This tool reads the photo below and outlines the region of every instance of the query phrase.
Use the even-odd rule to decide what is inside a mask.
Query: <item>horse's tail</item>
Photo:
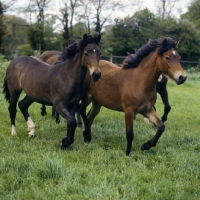
[[[3,92],[5,96],[5,98],[9,103],[10,101],[10,93],[8,87],[8,85],[6,77],[5,77],[3,85]]]

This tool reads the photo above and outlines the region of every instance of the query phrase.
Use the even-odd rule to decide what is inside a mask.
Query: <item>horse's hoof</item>
[[[141,149],[142,151],[147,150],[149,150],[152,146],[149,142],[145,142],[147,143],[142,144]]]
[[[91,136],[86,136],[88,137],[84,137],[84,142],[86,143],[90,143],[91,141]]]
[[[34,137],[34,135],[32,134],[28,134],[29,139],[30,138]]]
[[[43,116],[47,115],[47,112],[45,111],[41,111],[41,115]]]
[[[64,138],[61,143],[61,149],[63,150],[67,148],[67,147],[73,143],[73,141],[69,141],[68,138]]]
[[[90,143],[91,141],[91,137],[84,137],[84,142],[86,143]]]
[[[57,121],[56,119],[56,123],[59,124],[60,122],[59,118]]]
[[[86,143],[90,143],[91,141],[91,131],[83,131],[84,141]]]

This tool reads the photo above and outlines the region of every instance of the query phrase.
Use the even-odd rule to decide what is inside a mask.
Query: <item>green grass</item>
[[[18,108],[16,123],[18,136],[11,136],[11,130],[8,109],[8,105],[1,93],[0,96],[1,105],[0,110],[0,160],[0,199],[7,200],[17,199],[58,200],[66,199],[73,200],[91,200],[95,199],[104,200],[138,199],[151,200],[161,199],[194,200],[200,199],[200,114],[199,110],[200,106],[200,72],[188,73],[188,79],[184,85],[177,86],[170,80],[168,86],[169,98],[172,108],[167,120],[165,131],[158,142],[156,147],[144,152],[140,150],[140,146],[154,135],[156,131],[152,124],[144,124],[142,116],[138,115],[134,123],[135,136],[130,157],[125,156],[126,142],[124,120],[124,114],[103,108],[97,117],[92,127],[92,142],[89,144],[84,144],[82,134],[83,129],[77,128],[74,142],[70,147],[65,150],[60,150],[60,143],[62,139],[66,134],[66,121],[62,118],[60,124],[56,124],[50,117],[51,110],[48,106],[48,115],[43,118],[40,114],[40,104],[34,103],[30,108],[30,113],[32,118],[36,125],[36,136],[33,138],[28,138],[27,125]],[[9,63],[2,62],[0,69],[0,81],[2,85],[5,74],[5,69]],[[158,95],[156,107],[160,117],[163,112],[163,105]]]

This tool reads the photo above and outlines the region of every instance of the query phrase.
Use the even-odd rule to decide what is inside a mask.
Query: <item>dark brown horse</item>
[[[164,105],[164,112],[161,118],[162,122],[168,121],[167,120],[167,118],[169,111],[170,113],[171,107],[169,103],[168,95],[167,86],[168,78],[162,73],[160,76],[160,77],[156,85],[156,91],[160,96]]]
[[[157,131],[154,137],[141,145],[141,150],[148,150],[155,145],[162,134],[165,128],[164,124],[157,115],[153,107],[156,101],[156,87],[157,81],[161,73],[166,74],[178,84],[184,83],[186,79],[186,75],[180,64],[180,56],[175,49],[178,44],[168,37],[154,40],[150,40],[147,44],[143,45],[137,52],[126,57],[121,67],[119,67],[110,62],[104,60],[100,60],[99,64],[102,74],[101,78],[98,82],[93,83],[88,75],[86,77],[86,89],[84,97],[82,101],[81,115],[84,122],[85,128],[83,134],[85,142],[91,142],[91,126],[94,119],[100,111],[101,105],[112,110],[121,111],[125,113],[126,136],[127,142],[126,155],[129,155],[131,150],[134,135],[133,128],[133,121],[136,115],[139,113],[150,120],[157,127]],[[87,116],[86,115],[86,108],[92,100],[92,106]]]
[[[43,61],[47,63],[47,64],[54,65],[65,61],[65,59],[68,59],[64,56],[63,56],[61,51],[57,51],[53,50],[55,51],[46,51],[41,54],[39,58]],[[59,115],[55,110],[55,108],[54,110],[52,106],[52,117],[56,119],[56,123],[58,123],[60,122]],[[81,117],[80,119],[80,114],[79,110],[81,109],[78,109],[77,112],[77,126],[80,127],[82,126]],[[41,109],[41,115],[43,116],[47,114],[46,111],[46,107],[43,103],[40,109]],[[72,44],[73,42],[70,41],[68,45]],[[67,48],[66,46],[65,48]],[[63,52],[65,52],[64,50]]]
[[[67,56],[66,61],[56,65],[52,66],[49,65],[36,58],[26,56],[16,57],[9,65],[6,71],[6,75],[4,83],[3,90],[6,99],[9,103],[9,109],[12,129],[11,130],[12,135],[16,134],[15,122],[16,114],[16,104],[23,89],[26,94],[25,98],[20,101],[18,105],[27,123],[29,132],[29,136],[33,136],[35,133],[35,126],[28,112],[29,106],[34,102],[36,102],[47,105],[53,105],[54,109],[64,118],[67,120],[67,136],[62,141],[61,148],[64,148],[73,143],[75,130],[77,125],[74,115],[78,106],[84,90],[84,82],[87,71],[89,72],[93,81],[98,81],[101,75],[99,67],[100,51],[98,45],[101,38],[100,34],[97,34],[93,37],[89,35],[85,34],[82,39],[67,47],[63,56]]]

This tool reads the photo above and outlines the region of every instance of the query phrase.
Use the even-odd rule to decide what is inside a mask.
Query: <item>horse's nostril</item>
[[[180,75],[178,79],[178,84],[181,84],[185,82],[186,78],[186,76],[184,76]]]
[[[98,81],[99,80],[101,76],[101,72],[97,73],[93,72],[92,75],[93,82],[94,81]]]

